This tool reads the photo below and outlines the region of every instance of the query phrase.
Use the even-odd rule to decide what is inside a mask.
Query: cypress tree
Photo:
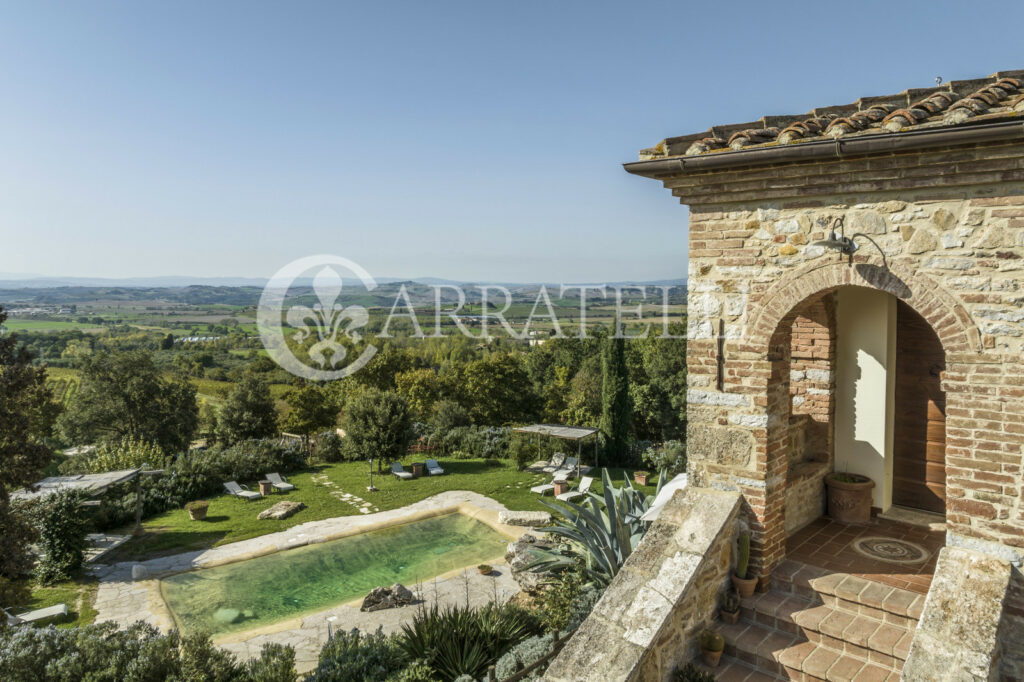
[[[605,450],[610,462],[621,462],[626,454],[629,440],[630,416],[628,373],[625,355],[625,340],[620,337],[609,336],[604,341],[602,352],[602,413],[600,423],[600,430]]]

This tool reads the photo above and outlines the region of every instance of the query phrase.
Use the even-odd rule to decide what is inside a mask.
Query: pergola
[[[591,436],[596,436],[598,429],[590,427],[559,425],[551,424],[536,424],[532,425],[514,428],[513,431],[526,434],[534,434],[538,436],[547,436],[576,442],[578,447],[578,459],[582,459],[582,440]],[[595,470],[598,466],[598,439],[594,438],[594,462]],[[577,463],[577,471],[579,468],[579,463]]]
[[[162,474],[164,470],[147,470],[138,468],[93,474],[81,474],[49,477],[37,483],[31,489],[20,489],[10,494],[11,499],[31,500],[44,498],[64,490],[78,490],[90,497],[95,497],[104,493],[112,486],[132,480],[136,480],[136,522],[135,533],[140,534],[142,529],[141,524],[142,513],[141,496],[141,476],[153,476]],[[85,505],[94,505],[100,502],[85,502]]]

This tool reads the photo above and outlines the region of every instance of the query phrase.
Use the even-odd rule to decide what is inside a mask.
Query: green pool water
[[[361,598],[373,588],[398,582],[410,587],[445,572],[502,556],[508,539],[482,522],[458,513],[454,513],[364,533],[324,543],[292,549],[236,563],[174,575],[162,581],[163,595],[181,630],[188,633],[204,630],[214,635],[246,630]]]

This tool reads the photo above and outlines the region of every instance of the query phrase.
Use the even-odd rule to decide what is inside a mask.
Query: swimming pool
[[[460,513],[452,513],[355,535],[337,540],[278,552],[265,556],[220,566],[177,574],[161,581],[162,593],[179,629],[186,633],[204,630],[213,635],[242,631],[324,609],[363,597],[372,588],[400,582],[409,587],[449,571],[499,557],[504,553],[508,538],[482,522]]]

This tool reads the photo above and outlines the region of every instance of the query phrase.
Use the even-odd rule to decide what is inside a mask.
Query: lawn
[[[382,511],[402,507],[447,490],[470,490],[492,498],[515,510],[546,510],[539,496],[529,491],[530,487],[544,481],[548,477],[517,471],[507,459],[486,461],[482,459],[450,460],[441,459],[440,463],[447,473],[443,475],[402,481],[389,474],[374,474],[373,481],[379,491],[368,493],[369,468],[366,462],[346,462],[320,466],[288,477],[297,489],[288,493],[275,494],[251,503],[225,494],[211,498],[206,520],[192,522],[184,509],[177,509],[151,518],[144,522],[145,535],[130,540],[108,557],[109,561],[139,560],[156,556],[216,546],[283,530],[305,522],[360,513],[356,507],[332,497],[329,492],[339,489],[362,498]],[[302,501],[308,508],[286,520],[257,520],[258,513],[283,499]],[[613,480],[620,484],[624,475],[632,470],[610,469]],[[338,487],[329,488],[313,480],[325,476]],[[599,477],[590,490],[600,493],[602,489]],[[654,485],[641,488],[653,496]],[[254,482],[245,481],[251,488],[256,489]]]
[[[41,624],[53,623],[59,628],[68,628],[87,625],[93,622],[97,614],[93,606],[98,584],[93,578],[81,578],[76,580],[69,581],[49,586],[32,586],[30,600],[13,611],[17,613],[44,608],[65,602],[68,608],[68,617],[45,621]]]

